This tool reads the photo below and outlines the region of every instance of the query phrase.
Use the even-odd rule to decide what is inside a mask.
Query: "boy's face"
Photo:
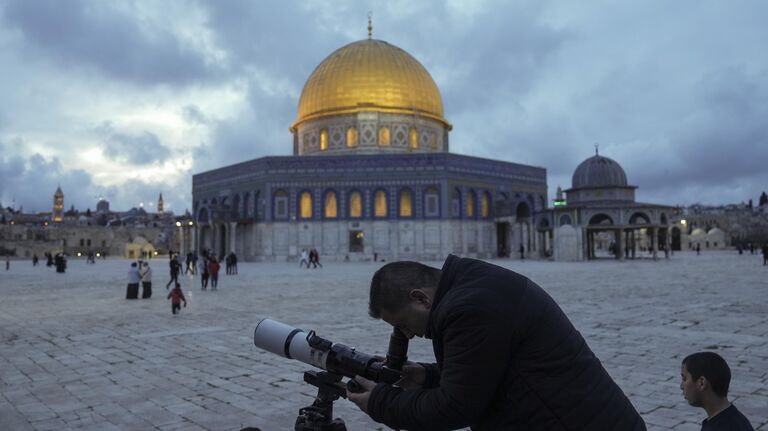
[[[682,390],[684,398],[686,399],[691,406],[698,407],[702,407],[702,394],[704,387],[704,382],[705,378],[702,376],[698,379],[694,379],[688,371],[684,363],[681,368],[681,380],[680,389]]]

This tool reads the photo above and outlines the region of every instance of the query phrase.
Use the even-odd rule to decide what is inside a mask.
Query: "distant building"
[[[596,154],[582,162],[574,171],[571,188],[565,191],[567,197],[563,199],[560,188],[552,211],[554,226],[554,259],[567,261],[588,260],[602,257],[621,259],[648,256],[655,257],[657,252],[668,248],[668,233],[673,206],[635,202],[635,192],[637,186],[629,185],[624,169],[612,159],[599,155],[596,149]]]
[[[102,214],[110,213],[109,202],[103,199],[100,199],[97,203],[97,213]]]
[[[746,250],[752,245],[756,247],[768,241],[768,204],[757,207],[742,203],[714,206],[708,206],[697,204],[686,207],[679,208],[671,229],[672,244],[673,250],[690,250],[695,249],[697,245],[702,249],[719,249],[739,247]]]
[[[54,195],[53,201],[52,222],[59,223],[63,221],[64,196],[64,195],[59,185]]]
[[[64,192],[58,187],[54,196],[53,212],[32,214],[5,208],[0,215],[0,255],[8,254],[14,256],[29,257],[36,253],[40,257],[46,252],[65,252],[71,256],[84,255],[90,252],[137,259],[142,252],[151,253],[168,251],[173,244],[175,231],[172,217],[162,217],[163,213],[148,213],[142,208],[133,208],[124,212],[110,212],[108,201],[100,199],[97,205],[97,210],[94,214],[90,210],[80,211],[72,205],[69,210],[63,212]]]
[[[445,119],[440,91],[427,70],[407,52],[386,42],[369,38],[343,46],[323,60],[309,77],[300,96],[295,123],[291,125],[293,156],[265,157],[193,175],[194,242],[196,249],[211,249],[217,256],[234,252],[243,259],[264,261],[295,259],[302,249],[317,248],[323,257],[342,260],[440,259],[451,253],[484,258],[516,255],[521,245],[528,256],[543,255],[545,236],[533,229],[545,215],[547,196],[546,169],[539,167],[449,153],[449,133],[453,126]]]

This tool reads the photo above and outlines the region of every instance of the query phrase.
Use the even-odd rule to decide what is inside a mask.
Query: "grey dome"
[[[598,155],[595,155],[582,162],[575,170],[572,179],[572,188],[590,188],[597,187],[628,186],[627,179],[624,169],[618,163],[609,158]]]

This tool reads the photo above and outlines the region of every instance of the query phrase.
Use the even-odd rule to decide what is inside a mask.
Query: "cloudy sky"
[[[266,155],[291,155],[292,141],[288,128],[294,119],[302,86],[317,64],[338,47],[366,37],[368,10],[373,12],[374,36],[407,50],[429,70],[441,90],[447,119],[455,125],[451,137],[452,152],[546,167],[551,199],[557,186],[569,187],[574,168],[600,145],[600,153],[622,163],[631,184],[639,186],[637,200],[669,204],[741,202],[757,198],[768,186],[768,6],[766,1],[497,1],[382,1],[184,0],[172,1],[0,0],[0,204],[30,211],[50,211],[53,192],[60,183],[68,206],[93,209],[99,196],[110,200],[112,209],[124,210],[142,203],[151,210],[161,191],[169,208],[179,214],[191,206],[191,174]]]

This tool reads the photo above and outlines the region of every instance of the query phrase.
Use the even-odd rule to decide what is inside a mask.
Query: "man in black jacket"
[[[402,430],[451,430],[470,426],[474,430],[548,430],[640,431],[647,429],[642,419],[553,299],[537,285],[522,275],[478,260],[449,256],[441,271],[415,262],[396,262],[383,266],[372,278],[369,313],[400,329],[409,337],[417,336],[432,339],[436,364],[409,363],[404,369],[405,379],[399,386],[375,383],[357,376],[363,391],[348,394],[348,398],[376,421]]]

